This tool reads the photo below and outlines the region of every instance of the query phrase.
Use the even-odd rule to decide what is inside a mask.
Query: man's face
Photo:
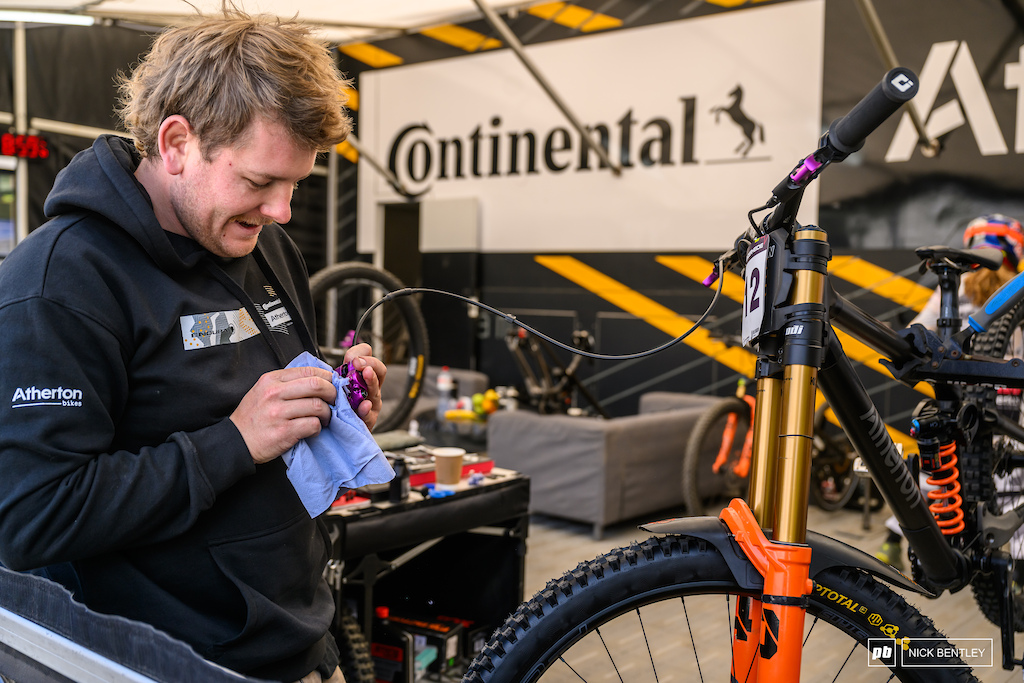
[[[171,206],[178,221],[185,232],[207,250],[221,257],[235,258],[247,255],[255,248],[262,226],[271,222],[287,223],[291,218],[290,203],[295,184],[312,172],[316,153],[295,143],[282,124],[256,119],[239,142],[213,151],[212,160],[208,161],[194,153],[170,190]]]

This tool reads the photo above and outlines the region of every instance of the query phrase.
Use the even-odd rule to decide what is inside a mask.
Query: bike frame
[[[799,680],[804,609],[812,585],[807,581],[811,549],[806,545],[808,492],[816,389],[820,389],[892,511],[915,553],[929,592],[966,585],[974,569],[963,553],[948,542],[918,485],[917,478],[896,447],[868,393],[832,329],[832,322],[887,356],[897,375],[913,381],[935,379],[937,399],[953,402],[961,399],[953,380],[995,381],[1015,388],[1024,386],[1019,360],[965,359],[955,334],[939,336],[919,330],[909,335],[892,330],[831,290],[826,268],[831,255],[825,232],[814,226],[799,226],[794,217],[801,191],[766,219],[767,234],[761,238],[767,251],[763,274],[746,280],[766,279],[765,300],[767,315],[757,342],[757,398],[754,416],[751,473],[747,503],[736,501],[720,515],[740,545],[765,578],[762,600],[743,599],[738,605],[733,652],[735,672],[758,672],[752,680]],[[995,430],[1019,436],[1021,429],[1005,421],[996,424]],[[1024,274],[1013,295],[1016,301],[1024,294]],[[771,529],[770,541],[761,531]]]

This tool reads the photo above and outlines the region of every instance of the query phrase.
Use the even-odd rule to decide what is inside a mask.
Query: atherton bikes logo
[[[82,406],[83,392],[79,389],[65,388],[60,386],[51,388],[39,388],[33,386],[25,388],[16,388],[11,401],[11,408],[20,408],[38,406],[51,406],[78,407]]]

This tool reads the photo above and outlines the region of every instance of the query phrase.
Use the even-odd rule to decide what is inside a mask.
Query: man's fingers
[[[297,370],[301,368],[294,368],[267,374],[260,381],[266,381],[265,389],[269,399],[275,399],[285,401],[299,400],[305,398],[318,398],[333,404],[336,398],[337,392],[332,382],[330,373],[318,368],[311,368],[317,373],[290,373],[289,370]]]
[[[337,399],[337,391],[331,381],[331,372],[318,368],[284,368],[264,374],[244,397],[230,417],[240,432],[255,462],[265,462],[279,456],[300,440],[316,434],[331,421],[332,407]]]

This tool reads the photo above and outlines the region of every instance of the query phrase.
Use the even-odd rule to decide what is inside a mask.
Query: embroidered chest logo
[[[271,299],[263,303],[256,302],[256,307],[268,328],[275,332],[288,334],[292,320],[282,300],[277,294],[273,287],[265,284],[263,288]]]

